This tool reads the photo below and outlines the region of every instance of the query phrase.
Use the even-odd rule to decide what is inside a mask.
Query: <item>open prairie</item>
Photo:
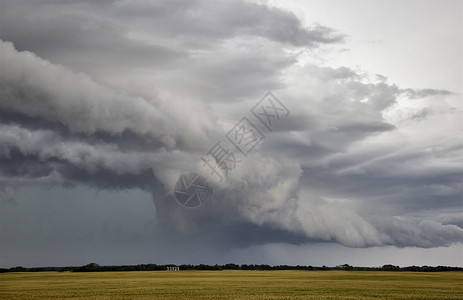
[[[68,272],[8,273],[0,274],[0,299],[70,299],[75,298],[98,299],[457,299],[463,299],[463,272],[439,272],[433,273],[353,271],[253,271],[226,270],[222,271],[183,271],[121,272],[75,273]]]

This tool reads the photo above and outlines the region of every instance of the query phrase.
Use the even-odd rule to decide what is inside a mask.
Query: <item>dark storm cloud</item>
[[[330,241],[353,247],[393,245],[427,247],[449,245],[463,240],[459,218],[447,218],[444,210],[461,208],[462,145],[457,128],[460,110],[451,110],[445,102],[427,105],[398,118],[407,102],[399,97],[418,98],[453,95],[448,91],[402,89],[383,80],[376,82],[349,68],[298,64],[298,51],[341,41],[343,37],[321,24],[306,29],[293,14],[276,8],[244,2],[206,1],[101,2],[7,1],[3,3],[0,55],[0,191],[5,186],[17,187],[26,184],[84,185],[106,190],[141,189],[151,192],[156,206],[156,222],[176,233],[163,233],[166,241],[170,235],[180,249],[206,231],[205,243],[218,242],[217,251],[230,247],[277,242],[299,243],[318,241]],[[200,158],[268,90],[272,90],[291,112],[290,117],[281,121],[251,155],[241,161],[223,185],[214,186],[214,196],[198,210],[185,210],[172,199],[172,188],[181,172],[200,169]],[[439,209],[440,218],[412,220],[406,218],[408,214]]]
[[[199,47],[205,50],[213,48],[223,41],[239,37],[263,38],[295,46],[314,46],[342,41],[342,36],[326,26],[314,25],[310,28],[304,28],[299,19],[291,13],[261,5],[240,1],[155,1],[151,2],[133,1],[63,2],[57,1],[4,1],[0,38],[14,43],[18,50],[29,50],[48,60],[71,66],[74,70],[99,72],[102,68],[122,72],[129,67],[142,67],[165,68],[172,64],[179,68],[188,55],[197,54],[192,52]]]
[[[294,63],[296,56],[285,53],[284,46],[303,46],[310,47],[342,41],[342,36],[327,27],[315,25],[311,28],[304,28],[300,21],[291,13],[261,5],[238,1],[211,2],[207,1],[162,1],[148,2],[103,1],[93,4],[82,2],[63,3],[52,1],[8,1],[4,3],[6,13],[0,36],[3,40],[13,42],[18,51],[29,50],[46,59],[92,75],[101,81],[108,82],[114,77],[132,76],[130,72],[149,67],[154,87],[171,85],[174,78],[176,86],[181,86],[185,95],[200,94],[205,101],[235,101],[240,97],[259,97],[262,90],[272,90],[283,87],[280,78],[284,69]]]
[[[5,41],[12,41],[19,51],[29,50],[44,58],[54,62],[72,65],[73,69],[83,71],[104,68],[119,72],[123,71],[128,67],[143,67],[148,65],[160,67],[178,59],[185,55],[179,51],[160,45],[147,44],[130,38],[126,32],[127,28],[119,26],[106,18],[97,18],[83,11],[73,11],[74,6],[81,7],[75,3],[66,3],[45,1],[5,1],[3,5],[2,22],[0,37]],[[95,9],[105,9],[100,5],[96,4]],[[126,53],[130,53],[130,57],[127,57]]]
[[[0,104],[3,116],[11,112],[10,118],[15,115],[29,121],[37,120],[42,124],[48,123],[62,125],[72,133],[91,135],[98,133],[106,134],[112,136],[135,135],[148,141],[157,142],[163,146],[169,148],[175,146],[177,134],[183,135],[169,118],[167,113],[162,111],[150,102],[157,100],[129,96],[121,92],[112,90],[96,82],[86,75],[75,73],[61,66],[48,63],[29,52],[17,52],[11,43],[1,41],[2,70],[1,79],[2,85],[1,94],[2,100]]]
[[[141,26],[146,30],[164,36],[179,38],[191,46],[203,47],[205,42],[207,44],[214,40],[228,39],[236,36],[247,35],[259,37],[264,37],[277,42],[285,43],[295,46],[315,46],[319,44],[342,42],[343,36],[326,26],[314,25],[310,28],[305,28],[301,22],[294,14],[275,8],[242,1],[159,1],[148,3],[137,1],[133,2],[127,1],[121,1],[114,6],[112,12],[118,17],[130,19],[137,18],[136,25]]]

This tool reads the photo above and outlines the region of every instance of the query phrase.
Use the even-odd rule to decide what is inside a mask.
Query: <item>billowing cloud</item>
[[[17,52],[11,43],[1,42],[2,74],[0,79],[2,83],[2,99],[1,106],[2,110],[44,120],[53,123],[63,124],[71,133],[93,134],[100,131],[113,135],[121,135],[124,131],[128,131],[162,140],[162,136],[173,135],[169,131],[167,122],[159,111],[143,99],[134,97],[130,98],[110,90],[98,84],[83,74],[78,74],[40,59],[30,52]],[[169,141],[165,141],[161,144],[167,145]]]

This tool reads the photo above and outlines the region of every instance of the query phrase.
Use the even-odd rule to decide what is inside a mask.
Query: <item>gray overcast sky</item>
[[[204,1],[0,1],[0,267],[99,264],[177,263],[248,263],[326,265],[349,264],[371,266],[387,264],[408,265],[463,265],[463,1]],[[203,174],[213,187],[213,195],[198,209],[184,209],[173,199],[173,189],[179,176],[187,170]],[[246,156],[237,151],[225,136],[243,116],[255,122],[265,138]],[[218,140],[235,152],[237,163],[220,184],[214,182],[214,177],[201,160]],[[254,118],[250,110],[270,90],[290,112],[267,128]]]

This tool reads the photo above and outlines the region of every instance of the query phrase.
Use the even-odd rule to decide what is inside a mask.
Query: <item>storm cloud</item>
[[[70,194],[82,188],[118,193],[140,190],[151,194],[154,204],[151,221],[146,221],[144,228],[108,236],[108,243],[114,245],[145,240],[160,241],[179,248],[189,245],[198,250],[211,245],[211,255],[219,258],[218,252],[234,253],[235,249],[277,243],[298,245],[325,242],[350,247],[381,247],[385,246],[433,248],[463,243],[462,210],[463,201],[463,168],[462,103],[460,94],[443,89],[400,87],[381,75],[376,76],[343,66],[334,67],[312,62],[302,63],[303,53],[345,43],[346,34],[315,22],[308,27],[294,14],[284,9],[243,1],[134,1],[65,2],[53,1],[3,1],[0,41],[0,189],[3,214],[12,213],[22,189],[63,188]],[[289,109],[289,116],[278,120],[271,132],[262,126],[265,138],[247,157],[236,152],[238,163],[221,184],[213,184],[213,195],[200,209],[184,209],[173,199],[173,186],[184,171],[202,172],[210,181],[212,174],[204,170],[201,158],[219,140],[226,141],[225,134],[270,90]],[[15,226],[12,218],[4,216],[1,223],[2,247],[6,254],[15,248]],[[45,243],[65,241],[66,229],[53,229],[57,233]],[[18,261],[7,254],[3,266]],[[76,239],[85,244],[88,237],[76,233]],[[60,204],[52,200],[41,209]]]

